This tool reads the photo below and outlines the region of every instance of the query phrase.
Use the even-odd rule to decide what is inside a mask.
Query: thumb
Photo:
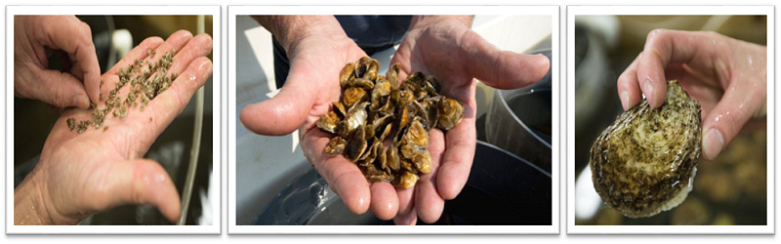
[[[96,198],[91,201],[95,204],[94,209],[103,210],[117,206],[129,204],[149,204],[157,208],[170,222],[176,222],[180,215],[181,210],[180,197],[171,179],[164,169],[155,161],[144,159],[137,159],[123,162],[115,162],[108,171],[106,177],[109,178],[107,185],[98,188],[103,190],[102,194],[95,194]]]
[[[512,89],[530,85],[538,81],[544,77],[550,67],[550,62],[544,55],[532,55],[520,54],[509,51],[501,51],[474,32],[470,30],[465,33],[465,37],[463,38],[462,51],[467,60],[471,60],[470,64],[466,66],[467,71],[474,77],[487,84],[495,88],[504,89]]]
[[[90,104],[90,100],[82,82],[75,78],[73,75],[55,70],[39,69],[38,74],[39,84],[35,84],[36,87],[30,89],[31,95],[34,98],[55,106],[62,108],[69,107],[89,108]]]
[[[240,120],[243,126],[254,133],[266,135],[273,135],[277,136],[291,133],[300,127],[304,122],[316,101],[315,86],[314,82],[309,82],[318,80],[317,78],[311,79],[303,72],[299,72],[302,68],[297,67],[295,63],[293,62],[286,83],[277,95],[270,99],[262,102],[248,105],[243,108],[240,114]]]
[[[762,89],[750,89],[754,86],[738,86],[733,83],[734,89],[728,89],[716,106],[708,113],[703,122],[703,139],[702,146],[704,156],[709,160],[715,159],[731,140],[738,134],[749,119],[760,114],[766,103],[766,95]]]

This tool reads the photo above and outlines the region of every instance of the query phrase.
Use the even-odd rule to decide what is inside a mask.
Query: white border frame
[[[235,188],[236,166],[236,127],[236,72],[233,65],[229,65],[228,94],[228,154],[229,160],[228,175],[228,234],[369,234],[373,233],[382,234],[522,234],[526,233],[545,234],[560,234],[560,228],[560,191],[559,164],[552,163],[552,225],[548,226],[348,226],[278,226],[266,225],[262,226],[236,225],[236,195]],[[389,15],[410,14],[414,15],[429,14],[480,14],[495,15],[499,14],[518,15],[551,15],[552,55],[555,61],[551,64],[553,84],[553,128],[560,128],[560,101],[559,56],[559,37],[560,29],[559,6],[381,6],[228,6],[228,53],[231,58],[229,64],[235,60],[236,21],[236,15],[251,15],[336,14],[370,14]],[[560,149],[560,140],[554,140],[552,146],[552,162],[559,162]],[[560,138],[560,130],[553,130],[552,138]]]
[[[675,234],[775,234],[775,228],[775,176],[775,144],[774,120],[775,110],[774,88],[775,54],[775,29],[774,6],[567,6],[567,50],[569,50],[567,57],[567,95],[568,99],[567,104],[567,152],[566,163],[568,194],[567,208],[568,212],[567,225],[567,234],[662,234],[666,233]],[[575,164],[574,160],[575,126],[575,93],[574,88],[575,84],[574,29],[575,15],[767,15],[767,73],[768,77],[767,118],[768,151],[767,160],[767,226],[747,225],[715,226],[681,226],[663,225],[615,226],[575,225],[574,203],[575,197]]]
[[[13,81],[14,77],[13,60],[14,34],[14,15],[29,15],[33,14],[50,15],[76,14],[81,15],[212,15],[213,19],[213,61],[214,67],[212,77],[214,89],[213,94],[214,100],[212,121],[214,128],[212,136],[216,142],[213,149],[213,180],[218,183],[215,196],[221,196],[213,202],[213,226],[200,226],[194,225],[178,226],[174,225],[168,226],[121,225],[103,226],[55,226],[51,225],[37,226],[17,226],[13,224],[14,188],[14,164],[6,163],[6,234],[83,234],[87,233],[108,234],[221,234],[222,175],[221,158],[221,123],[222,107],[218,105],[221,100],[221,60],[222,56],[221,49],[221,20],[221,5],[214,6],[66,6],[7,6],[6,11],[6,71],[7,71],[5,89],[7,107],[12,109],[14,105]],[[6,113],[8,122],[6,142],[7,148],[6,162],[12,162],[14,154],[14,115],[13,110],[9,109]]]

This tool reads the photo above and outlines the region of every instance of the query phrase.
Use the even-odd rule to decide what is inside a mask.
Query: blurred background
[[[653,29],[660,28],[694,31],[714,31],[733,38],[766,46],[767,30],[767,16],[698,16],[694,15],[680,16],[649,16],[576,16],[575,23],[575,165],[576,172],[575,201],[576,224],[589,225],[653,224],[716,225],[765,225],[767,218],[767,142],[766,127],[752,132],[739,134],[727,147],[716,160],[708,161],[701,157],[694,181],[694,188],[682,205],[649,218],[630,219],[605,206],[593,188],[588,162],[591,146],[601,132],[623,111],[617,92],[617,79],[642,50],[648,33]]]
[[[212,28],[212,16],[194,16],[181,15],[171,16],[134,16],[130,15],[114,16],[76,16],[90,26],[102,73],[107,71],[130,50],[148,37],[158,36],[164,39],[180,29],[189,30],[194,35],[198,34],[199,25],[203,27],[204,31],[213,37]],[[52,109],[49,105],[37,100],[14,98],[14,119],[15,131],[14,144],[15,186],[19,184],[38,162],[45,141],[59,115],[56,109]],[[154,142],[144,158],[155,160],[163,166],[172,179],[180,195],[183,195],[193,142],[196,96],[193,96],[183,111]],[[203,126],[201,132],[201,141],[189,210],[186,214],[186,224],[211,224],[212,216],[211,202],[219,199],[210,199],[210,176],[212,171],[213,133],[212,117],[213,85],[211,76],[204,86]],[[112,210],[94,215],[78,223],[97,225],[170,224],[157,209],[147,205],[132,205],[118,207]],[[60,69],[62,65],[57,55],[52,55],[49,59],[50,69]],[[212,53],[208,57],[212,59]]]
[[[551,80],[550,74],[535,85],[515,90],[499,91],[478,82],[477,89],[477,145],[475,159],[466,187],[456,199],[446,202],[444,212],[437,224],[520,224],[551,225],[551,178],[550,174],[551,142]],[[236,79],[236,180],[236,206],[236,225],[305,224],[327,225],[332,224],[394,224],[390,221],[381,221],[370,213],[355,215],[349,211],[305,158],[298,143],[298,132],[278,137],[256,135],[244,128],[237,117],[246,105],[264,101],[274,96],[279,88],[275,80],[272,35],[249,16],[237,16],[235,67]],[[500,49],[523,53],[539,53],[551,58],[551,16],[475,16],[472,29]],[[385,74],[396,47],[372,54],[381,64],[379,74]]]

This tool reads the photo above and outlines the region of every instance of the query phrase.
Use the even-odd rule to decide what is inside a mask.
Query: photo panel
[[[229,181],[229,234],[352,233],[495,233],[559,233],[558,168],[559,140],[558,23],[559,6],[387,6],[380,8],[365,6],[229,6],[228,11],[229,54],[234,65],[229,68]],[[429,226],[386,226],[396,224],[412,224]]]
[[[221,53],[220,6],[8,6],[6,10],[7,46],[7,84],[9,132],[6,168],[6,234],[136,234],[140,233],[193,234],[220,234],[221,219],[220,110],[219,106]]]
[[[774,6],[568,6],[568,125],[566,166],[567,170],[568,201],[567,234],[641,233],[722,234],[774,234],[774,153],[772,136],[774,132]]]

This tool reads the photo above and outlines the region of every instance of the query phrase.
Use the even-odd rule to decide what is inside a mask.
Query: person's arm
[[[276,15],[272,16],[252,16],[257,22],[271,33],[287,52],[289,52],[296,47],[298,42],[312,35],[346,35],[338,22],[334,16],[326,15],[298,15],[294,16],[288,15]]]
[[[424,27],[429,24],[440,21],[443,19],[451,19],[456,20],[462,23],[467,27],[471,27],[474,16],[472,15],[415,15],[411,20],[410,25],[410,29],[416,29],[414,28]]]
[[[43,196],[41,194],[40,184],[37,184],[38,180],[25,179],[14,191],[14,225],[46,225],[54,223],[44,206]],[[35,174],[27,177],[33,178],[37,177]]]

